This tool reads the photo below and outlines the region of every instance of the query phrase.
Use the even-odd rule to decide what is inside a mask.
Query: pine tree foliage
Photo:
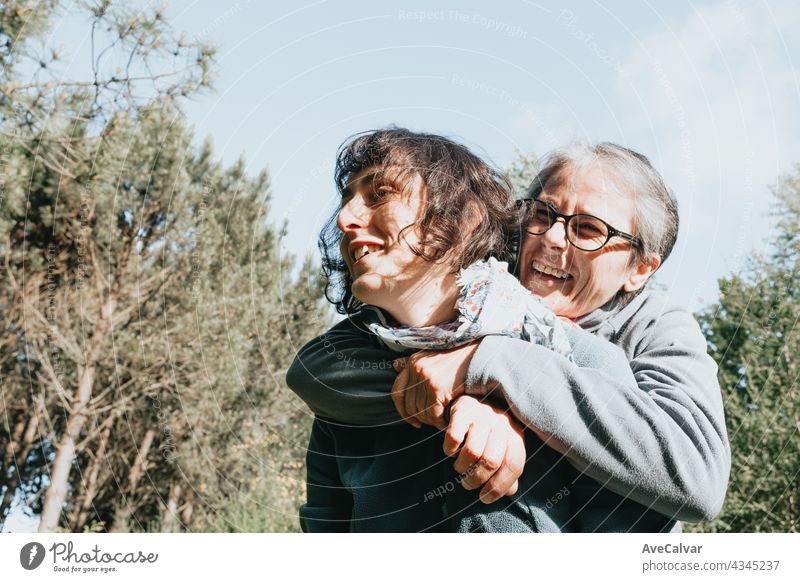
[[[0,62],[6,74],[0,84],[0,125],[2,129],[0,211],[0,313],[5,332],[0,341],[0,518],[20,501],[41,516],[40,531],[226,529],[292,529],[303,476],[301,470],[308,423],[306,412],[283,384],[283,373],[298,347],[326,324],[319,283],[309,262],[294,276],[293,259],[280,253],[280,230],[269,222],[269,181],[266,173],[248,177],[243,159],[228,168],[215,160],[210,142],[198,145],[180,110],[180,98],[208,86],[214,50],[179,40],[159,12],[131,13],[103,1],[86,6],[98,49],[93,56],[91,80],[63,80],[46,74],[57,54],[30,73],[36,42],[59,12],[57,3],[16,2],[0,4],[1,37],[6,39]],[[245,500],[260,507],[261,522],[238,522],[227,507]]]
[[[540,168],[539,159],[535,154],[527,154],[519,150],[517,150],[510,166],[506,171],[506,175],[510,181],[514,190],[514,194],[517,199],[522,199],[527,197],[529,188],[533,180],[536,176]]]
[[[759,532],[800,532],[800,342],[800,168],[800,164],[773,188],[777,202],[773,211],[774,239],[770,256],[753,255],[744,270],[720,280],[720,300],[700,315],[711,353],[719,365],[719,377],[726,405],[726,420],[732,451],[732,467],[730,484],[723,512],[717,519],[696,529],[716,531]]]

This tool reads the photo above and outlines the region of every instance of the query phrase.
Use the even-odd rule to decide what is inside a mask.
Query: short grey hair
[[[679,227],[679,219],[677,201],[659,173],[652,165],[646,156],[625,147],[608,142],[594,144],[576,143],[554,151],[547,156],[540,171],[529,188],[528,193],[529,198],[537,198],[547,186],[568,184],[572,180],[581,176],[588,170],[599,167],[611,176],[618,191],[634,198],[634,232],[630,233],[640,239],[643,245],[639,248],[634,245],[631,257],[631,266],[653,255],[659,256],[662,265],[671,253],[677,238]]]

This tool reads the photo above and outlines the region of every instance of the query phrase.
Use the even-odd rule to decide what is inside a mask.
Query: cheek
[[[524,283],[531,274],[531,270],[530,266],[533,249],[533,245],[527,239],[523,244],[519,252],[518,260],[519,262],[519,268],[518,268],[520,280]]]
[[[538,240],[541,238],[533,235],[526,235],[523,233],[524,238],[523,239],[521,247],[521,255],[529,255],[537,244]]]
[[[399,280],[415,280],[432,277],[435,271],[435,265],[416,254],[410,248],[406,247],[394,253],[392,263],[395,271],[395,277]]]
[[[527,263],[526,269],[528,269],[532,257],[536,251],[537,242],[538,238],[533,236],[529,235],[525,237],[525,238],[521,247],[519,255],[519,260],[522,262]]]
[[[339,247],[340,253],[349,271],[352,275],[352,266],[351,261],[349,256],[349,252],[344,238],[340,239]]]
[[[598,260],[594,264],[588,265],[589,269],[587,272],[587,285],[591,290],[591,294],[604,297],[612,295],[620,289],[624,283],[626,270],[625,271],[626,262],[623,260],[612,259],[608,257],[609,260]]]

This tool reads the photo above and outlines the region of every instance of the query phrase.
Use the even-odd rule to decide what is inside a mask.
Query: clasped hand
[[[454,469],[465,477],[460,482],[468,491],[482,486],[480,498],[484,503],[493,503],[505,495],[513,495],[518,489],[518,479],[524,468],[526,454],[522,427],[510,413],[463,393],[467,369],[478,344],[469,344],[459,348],[438,352],[419,352],[395,362],[399,372],[392,389],[392,398],[400,416],[414,426],[431,425],[445,431],[443,450],[449,456],[456,456]],[[445,420],[448,408],[450,413],[449,423]]]

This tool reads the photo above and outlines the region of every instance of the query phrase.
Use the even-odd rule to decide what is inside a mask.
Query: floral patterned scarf
[[[486,335],[500,335],[518,338],[546,347],[570,359],[572,350],[562,323],[542,301],[534,296],[509,272],[507,263],[499,261],[492,257],[485,261],[479,261],[460,271],[457,282],[461,290],[456,303],[457,319],[440,324],[421,327],[412,327],[391,325],[382,311],[374,306],[365,306],[363,315],[368,328],[390,349],[400,352],[409,349],[432,350],[445,350],[466,344]]]

